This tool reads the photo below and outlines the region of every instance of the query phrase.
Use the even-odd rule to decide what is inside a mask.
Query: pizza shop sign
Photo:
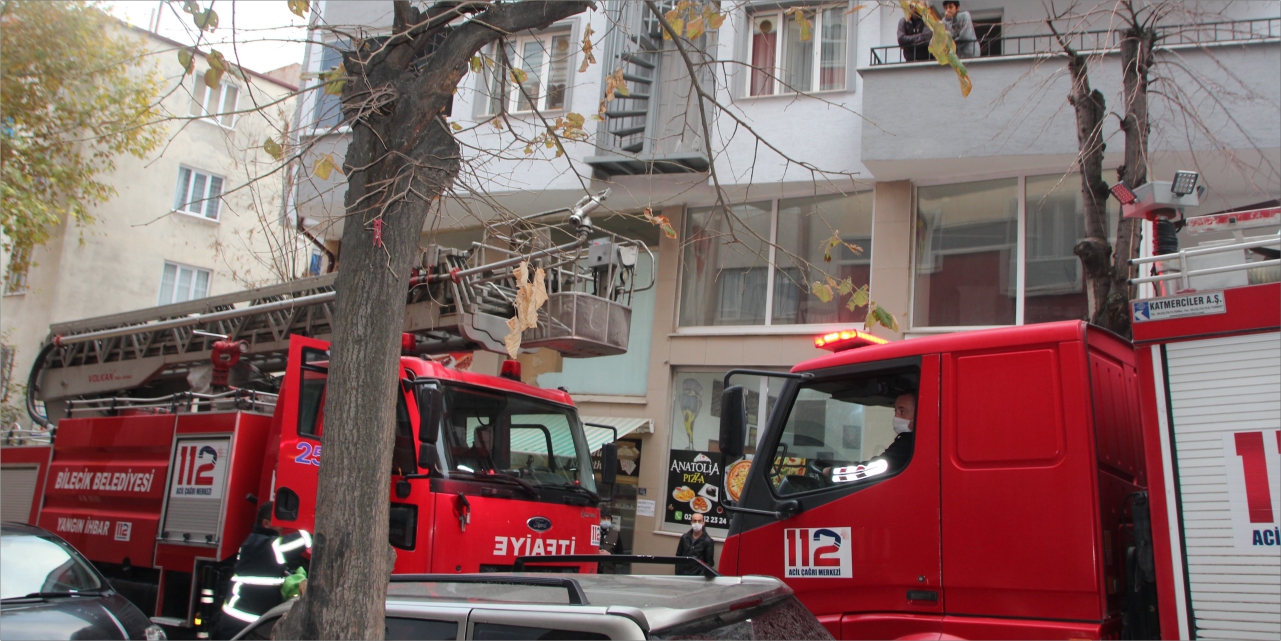
[[[719,502],[724,496],[723,456],[719,453],[682,450],[673,450],[669,466],[668,488],[664,521],[677,524],[688,524],[693,514],[703,514],[708,528],[727,528],[729,524],[728,513]]]

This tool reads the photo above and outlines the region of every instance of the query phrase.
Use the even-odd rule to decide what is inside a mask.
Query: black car
[[[3,523],[0,527],[0,630],[5,641],[27,639],[166,639],[163,629],[154,624],[135,606],[114,590],[106,578],[72,547],[59,537],[41,528],[17,523]]]

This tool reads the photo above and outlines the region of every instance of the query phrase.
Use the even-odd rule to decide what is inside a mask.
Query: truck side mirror
[[[603,445],[601,449],[601,474],[602,484],[614,485],[617,479],[618,457],[618,447],[616,442],[611,442]]]
[[[437,387],[425,386],[419,389],[418,403],[420,414],[420,431],[419,440],[424,443],[435,444],[439,437],[439,432],[444,412],[443,391]]]
[[[721,453],[730,459],[735,459],[743,455],[745,448],[745,436],[747,420],[747,414],[744,387],[735,385],[726,387],[721,395],[719,448]]]

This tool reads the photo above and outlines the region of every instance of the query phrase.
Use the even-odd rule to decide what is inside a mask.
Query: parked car
[[[141,611],[113,589],[107,579],[71,546],[55,534],[34,526],[7,522],[0,525],[0,633],[6,641],[30,639],[166,639],[164,631],[148,619]]]
[[[654,575],[551,575],[494,573],[465,575],[400,575],[392,577],[386,604],[386,639],[832,639],[827,630],[793,597],[791,589],[778,579],[763,576],[713,577]],[[289,601],[269,611],[235,639],[269,639],[274,626],[296,601]]]

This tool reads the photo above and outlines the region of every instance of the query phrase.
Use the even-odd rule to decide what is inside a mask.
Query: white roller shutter
[[[1232,505],[1230,483],[1244,487],[1241,458],[1234,445],[1237,432],[1262,432],[1274,521],[1281,516],[1281,444],[1275,430],[1281,429],[1281,334],[1273,332],[1168,344],[1166,348],[1166,366],[1177,469],[1192,621],[1197,639],[1281,639],[1281,540],[1256,548],[1242,547],[1242,519],[1233,520],[1234,509],[1240,514],[1241,497]],[[1246,512],[1245,527],[1253,527]]]
[[[0,521],[26,523],[30,517],[30,512],[38,479],[38,468],[33,466],[29,467],[6,466],[0,470]]]

